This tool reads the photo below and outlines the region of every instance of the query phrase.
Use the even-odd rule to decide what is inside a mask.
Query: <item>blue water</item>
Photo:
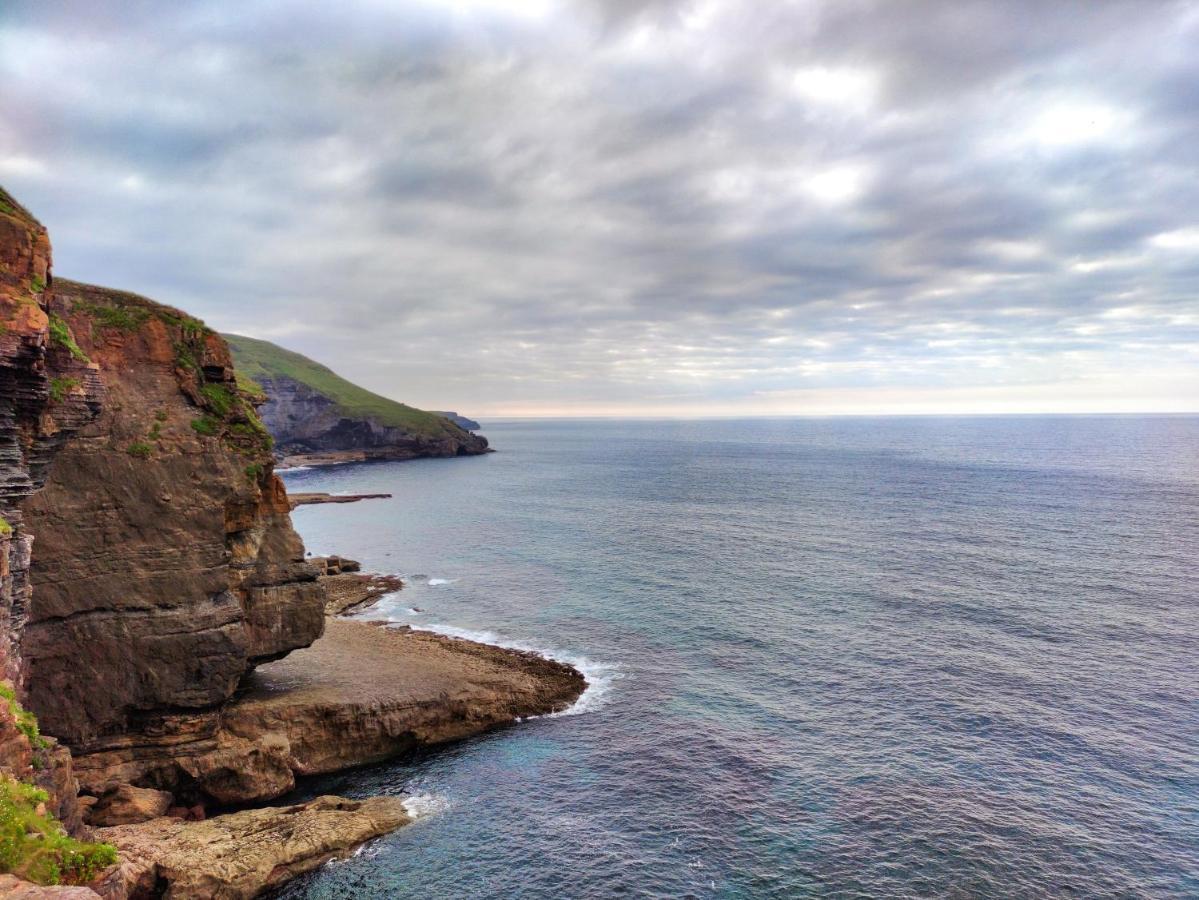
[[[578,714],[533,720],[416,758],[321,779],[306,791],[405,792],[423,815],[416,823],[291,886],[286,898],[608,898],[1199,896],[1199,417],[1015,417],[646,422],[489,422],[486,432],[500,452],[481,458],[358,465],[291,473],[293,490],[392,491],[395,499],[299,509],[294,518],[311,551],[359,557],[368,568],[411,576],[409,586],[370,614],[414,625],[482,632],[580,662],[595,683]]]

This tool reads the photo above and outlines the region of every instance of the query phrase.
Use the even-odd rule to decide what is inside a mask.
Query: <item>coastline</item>
[[[254,897],[333,859],[347,857],[368,841],[410,823],[414,818],[402,797],[376,796],[358,802],[327,796],[297,806],[273,807],[268,802],[293,790],[300,779],[391,759],[420,748],[447,744],[536,717],[567,713],[590,688],[579,669],[536,653],[382,622],[366,622],[331,614],[323,637],[311,646],[260,667],[248,677],[242,693],[223,711],[220,729],[187,747],[174,740],[186,736],[186,728],[172,738],[170,753],[224,807],[255,805],[200,821],[186,821],[178,813],[95,830],[99,838],[113,844],[121,855],[121,865],[92,886],[104,899],[149,896],[150,886],[166,883],[173,898]],[[143,782],[154,777],[144,766],[154,754],[149,747],[124,746],[76,758],[75,768],[82,785],[96,787],[100,781]]]

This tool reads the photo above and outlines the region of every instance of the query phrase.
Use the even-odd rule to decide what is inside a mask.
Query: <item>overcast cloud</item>
[[[742,414],[807,412],[1199,409],[1199,3],[1143,0],[685,2],[514,0],[311,3],[258,0],[190,2],[5,2],[0,8],[0,180],[52,229],[57,274],[137,291],[192,311],[220,329],[267,338],[315,357],[364,385],[407,402],[475,414]]]

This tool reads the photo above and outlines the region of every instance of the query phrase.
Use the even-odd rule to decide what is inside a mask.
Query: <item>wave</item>
[[[441,813],[450,807],[449,799],[441,795],[422,793],[403,798],[402,804],[411,819],[417,821]]]
[[[543,657],[572,666],[583,674],[588,686],[574,704],[562,711],[528,718],[552,718],[582,714],[597,709],[606,704],[614,687],[614,683],[625,676],[616,664],[593,660],[587,657],[510,639],[491,631],[480,631],[436,623],[411,624],[403,622],[414,630],[426,631],[449,637],[464,639],[509,649],[533,653]]]
[[[457,579],[433,578],[428,578],[427,584],[431,586],[444,585],[456,583]]]

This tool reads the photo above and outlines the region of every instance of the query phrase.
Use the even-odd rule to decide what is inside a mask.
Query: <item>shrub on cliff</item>
[[[5,775],[0,775],[0,870],[42,885],[86,883],[102,870],[116,861],[116,851],[111,845],[80,842],[64,833],[61,824],[44,810],[48,795],[38,788]]]
[[[0,773],[0,870],[42,885],[86,883],[102,870],[116,861],[116,851],[111,845],[81,842],[65,833],[61,824],[46,810],[47,794],[36,786],[16,779],[7,773]],[[18,703],[13,689],[8,683],[0,683],[0,703],[6,703],[9,716],[15,726],[27,739],[34,750],[44,749],[49,745],[40,735],[36,718]]]

